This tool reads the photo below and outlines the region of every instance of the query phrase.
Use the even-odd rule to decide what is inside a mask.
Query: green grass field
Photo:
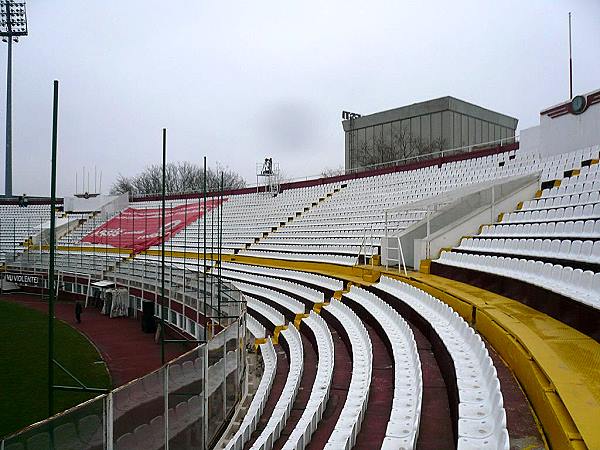
[[[47,378],[47,315],[20,305],[0,300],[0,437],[4,436],[47,417],[48,403]],[[57,320],[55,328],[55,359],[88,386],[110,388],[110,378],[105,365],[97,351],[84,336],[68,325]],[[98,394],[90,394],[55,391],[55,412],[62,411]],[[73,381],[59,369],[55,368],[55,384],[76,385]]]

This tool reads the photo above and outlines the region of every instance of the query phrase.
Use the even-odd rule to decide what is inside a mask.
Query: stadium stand
[[[0,262],[6,261],[7,257],[14,259],[25,250],[26,241],[39,233],[40,227],[50,219],[50,213],[47,205],[42,205],[34,204],[23,208],[16,205],[0,205]]]
[[[280,336],[283,336],[288,352],[290,361],[287,379],[282,391],[273,411],[269,411],[270,417],[264,428],[260,434],[252,444],[251,448],[258,449],[271,448],[273,444],[279,437],[289,417],[294,400],[298,392],[302,376],[304,362],[302,341],[299,333],[293,325],[289,324],[281,329]],[[273,327],[278,327],[284,320],[284,316],[273,308],[254,298],[248,296],[248,308],[269,321]]]
[[[386,436],[381,448],[414,448],[417,441],[421,411],[422,391],[422,379],[421,366],[416,345],[411,329],[398,312],[371,292],[352,286],[349,292],[343,295],[359,304],[373,315],[384,331],[392,348],[394,365],[394,380],[392,409],[386,430]]]
[[[268,338],[266,343],[260,345],[260,349],[264,365],[264,371],[259,384],[252,401],[237,432],[228,442],[226,449],[241,449],[255,430],[259,419],[262,414],[274,380],[277,361],[277,356],[271,340]],[[248,320],[249,328],[255,337],[261,337],[265,335],[265,330],[252,316],[248,316]]]
[[[390,294],[397,300],[405,303],[427,321],[441,339],[452,359],[455,371],[456,386],[458,391],[458,448],[495,448],[509,449],[509,441],[501,391],[495,368],[480,337],[474,331],[458,314],[445,304],[417,288],[384,276],[375,287]]]
[[[481,224],[480,233],[465,237],[433,260],[430,270],[471,270],[539,287],[595,310],[600,310],[600,195],[599,146],[550,157],[515,150],[466,155],[409,168],[395,167],[384,173],[325,180],[303,187],[285,187],[275,196],[256,193],[225,194],[223,207],[206,212],[208,228],[222,219],[222,241],[217,233],[203,234],[203,216],[182,229],[166,242],[167,297],[178,299],[168,313],[177,329],[197,339],[208,324],[205,319],[186,316],[186,307],[200,311],[200,274],[205,271],[242,291],[248,311],[247,326],[264,365],[259,383],[238,423],[221,449],[301,449],[311,445],[327,448],[368,448],[369,439],[377,439],[380,448],[436,448],[420,430],[433,424],[424,412],[433,401],[426,385],[433,372],[422,360],[416,338],[428,340],[434,350],[440,384],[446,393],[453,436],[449,439],[460,449],[509,449],[516,434],[515,420],[533,424],[533,445],[547,439],[558,449],[570,432],[576,449],[579,442],[593,449],[588,416],[570,406],[561,410],[575,431],[556,432],[557,424],[534,404],[535,419],[526,400],[516,401],[504,391],[512,378],[504,363],[489,350],[482,336],[493,327],[484,323],[482,309],[492,310],[497,303],[456,301],[450,308],[450,293],[431,290],[419,275],[403,275],[378,265],[385,228],[400,232],[424,220],[427,212],[410,204],[485,182],[498,182],[517,175],[540,174],[539,193],[492,223]],[[104,218],[94,214],[60,239],[57,264],[61,271],[92,275],[97,279],[109,279],[130,289],[130,298],[138,312],[144,296],[156,298],[160,270],[160,244],[135,252],[132,248],[86,243],[81,240],[116,214]],[[122,397],[115,391],[115,416],[132,424],[115,435],[115,448],[155,448],[167,421],[183,446],[197,439],[197,423],[205,418],[198,394],[169,406],[168,413],[152,410],[161,385],[152,373]],[[236,337],[220,333],[211,345],[224,350],[212,356],[207,374],[207,396],[223,394],[209,380],[215,373],[232,375],[244,348]],[[171,386],[179,393],[205,376],[195,369],[201,362],[194,359],[170,365]],[[8,270],[44,270],[48,264],[48,249],[32,247],[7,266]],[[86,418],[83,424],[64,426],[64,442],[98,442],[94,418]],[[199,196],[168,200],[168,208],[203,201]],[[161,205],[157,200],[132,202],[131,207],[154,209]],[[375,374],[388,368],[390,384],[377,385]],[[518,374],[532,403],[536,400],[529,380]],[[390,404],[373,403],[382,388]],[[523,326],[516,342],[531,337],[531,331]],[[402,211],[386,219],[385,209],[402,207]],[[536,421],[539,417],[545,436],[537,438]],[[382,348],[391,365],[380,368]],[[533,347],[527,360],[537,360],[540,351]],[[564,317],[562,326],[583,329]],[[222,257],[218,263],[215,248],[222,242]],[[382,431],[366,425],[383,420]],[[545,390],[555,380],[546,372]],[[496,317],[496,325],[508,320],[506,315]],[[362,250],[371,260],[357,258]],[[586,329],[583,339],[595,335]]]
[[[534,199],[521,202],[515,211],[502,214],[495,223],[483,225],[478,235],[463,238],[457,247],[442,252],[439,258],[433,261],[433,272],[463,281],[468,276],[475,278],[484,272],[488,277],[477,282],[480,287],[488,286],[497,293],[510,295],[558,319],[598,340],[600,320],[600,240],[598,240],[600,204],[597,162],[600,150],[597,146],[555,156],[542,163],[541,188]],[[512,283],[501,285],[494,281],[493,276],[521,282],[520,292],[508,292]],[[555,297],[547,297],[547,292],[553,293]]]
[[[352,351],[352,373],[346,401],[325,448],[333,449],[342,448],[351,448],[354,444],[361,427],[367,405],[371,381],[372,363],[372,351],[370,338],[364,326],[356,314],[348,307],[342,303],[334,300],[323,308],[342,324],[350,342]]]

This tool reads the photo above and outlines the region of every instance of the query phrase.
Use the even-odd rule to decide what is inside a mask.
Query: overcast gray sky
[[[271,155],[289,178],[309,175],[343,164],[343,136],[340,116],[343,109],[366,114],[448,94],[518,118],[520,129],[537,124],[540,109],[568,98],[568,65],[567,12],[573,11],[574,86],[577,94],[600,88],[600,2],[596,0],[562,1],[349,1],[236,1],[28,0],[29,35],[14,46],[13,67],[13,193],[49,194],[52,80],[60,79],[59,195],[73,194],[76,170],[84,166],[103,170],[103,189],[106,193],[117,174],[132,175],[161,158],[161,127],[168,127],[168,159],[200,162],[205,154],[211,166],[217,161],[241,173],[249,183],[255,182],[255,164]],[[6,48],[3,44],[0,65],[0,142],[4,150]],[[4,154],[2,150],[0,186],[4,187]]]

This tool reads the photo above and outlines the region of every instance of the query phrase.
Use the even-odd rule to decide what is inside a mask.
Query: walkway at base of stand
[[[74,302],[64,302],[58,301],[55,305],[55,317],[71,326],[87,337],[99,351],[107,366],[111,376],[113,387],[117,387],[142,376],[161,367],[161,346],[154,341],[154,334],[142,333],[140,321],[132,318],[111,318],[101,314],[99,310],[94,307],[88,307],[83,309],[81,325],[76,323],[75,316],[75,309]],[[2,295],[2,300],[12,301],[37,310],[47,314],[48,306],[47,301],[43,301],[39,295],[18,294]],[[185,344],[165,344],[165,361],[168,361],[186,352]]]

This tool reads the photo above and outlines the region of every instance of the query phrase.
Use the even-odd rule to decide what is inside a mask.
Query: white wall
[[[65,197],[64,202],[64,208],[65,212],[97,212],[110,213],[118,211],[124,208],[128,205],[128,194],[122,194],[118,196],[108,196],[102,195],[95,197],[91,197],[87,199],[79,197]]]
[[[520,134],[520,150],[524,152],[539,152],[543,154],[551,155],[568,152],[587,147],[600,144],[600,104],[593,104],[583,114],[575,115],[570,113],[554,118],[544,115],[540,115],[540,125],[522,130]]]
[[[546,154],[554,154],[567,152],[595,145],[600,144],[600,104],[596,104],[591,106],[583,113],[579,115],[567,114],[553,119],[547,116],[541,116],[540,121],[540,148]]]
[[[540,126],[538,125],[525,129],[521,130],[519,134],[519,150],[523,152],[537,153],[541,151],[540,148]]]

